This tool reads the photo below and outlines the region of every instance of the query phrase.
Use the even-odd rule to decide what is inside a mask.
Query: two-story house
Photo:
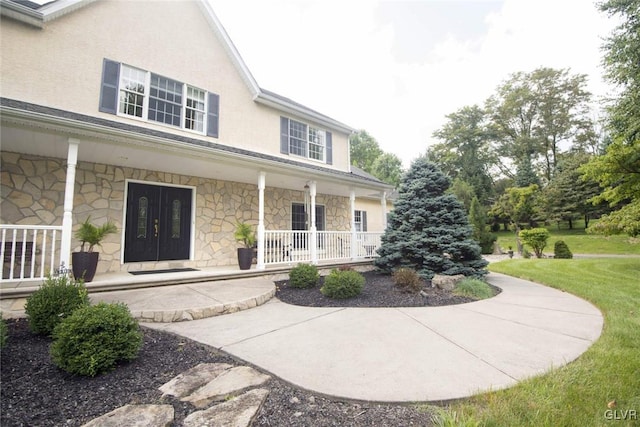
[[[237,261],[234,231],[238,222],[252,223],[258,236],[256,268],[299,262],[347,261],[373,255],[385,222],[389,186],[350,167],[348,140],[353,128],[287,98],[259,87],[207,1],[125,1],[57,0],[42,6],[25,0],[0,0],[1,12],[0,30],[1,202],[0,220],[5,279],[42,277],[62,263],[68,266],[71,252],[79,247],[72,233],[87,217],[99,224],[109,220],[116,224],[119,234],[108,237],[101,247],[98,273],[156,269],[175,265],[197,268],[232,265]],[[319,66],[342,66],[328,61]],[[309,81],[310,85],[331,83]]]

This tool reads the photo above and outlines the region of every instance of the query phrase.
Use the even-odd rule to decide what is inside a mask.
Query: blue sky
[[[377,139],[382,149],[398,155],[406,166],[436,141],[431,134],[445,123],[445,116],[467,105],[482,104],[511,73],[522,71],[529,72],[539,67],[570,68],[572,73],[588,74],[588,89],[598,98],[611,91],[602,78],[600,46],[613,27],[613,23],[597,10],[591,0],[504,0],[500,1],[456,0],[209,0],[222,23],[260,86],[293,99],[358,129],[364,129]]]

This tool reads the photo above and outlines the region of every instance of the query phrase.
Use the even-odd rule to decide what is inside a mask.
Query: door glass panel
[[[147,236],[147,229],[148,207],[148,201],[147,197],[139,197],[138,206],[137,233],[137,238],[141,238],[145,239]]]
[[[181,201],[176,199],[172,203],[172,213],[171,236],[173,238],[180,238],[181,208]]]

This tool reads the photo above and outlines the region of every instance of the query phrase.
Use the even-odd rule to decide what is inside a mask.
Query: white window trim
[[[118,103],[116,111],[116,115],[150,124],[155,124],[167,127],[173,129],[179,129],[184,131],[206,136],[207,130],[209,113],[208,96],[209,92],[196,86],[180,81],[183,85],[182,92],[182,100],[180,127],[158,121],[148,119],[148,114],[150,95],[150,85],[152,72],[150,71],[123,63],[120,63],[121,71],[122,74],[122,67],[128,67],[145,73],[145,91],[143,97],[143,102],[142,117],[127,114],[120,111],[120,94],[122,90],[122,76],[118,82]],[[188,87],[204,92],[205,95],[204,100],[205,107],[203,121],[203,130],[199,131],[194,129],[187,128],[185,125],[186,120],[187,100]],[[170,79],[170,78],[156,73],[154,74]]]
[[[326,136],[327,132],[325,129],[314,126],[302,121],[296,120],[290,118],[289,120],[293,122],[300,123],[306,127],[305,137],[306,136],[305,143],[306,141],[306,156],[299,155],[291,151],[291,126],[290,124],[288,130],[289,144],[289,154],[293,156],[305,159],[322,164],[326,164],[327,149]],[[310,145],[320,145],[310,141],[309,135],[309,129],[312,128],[319,132],[323,133],[324,140],[322,145],[322,159],[317,159],[310,156]]]

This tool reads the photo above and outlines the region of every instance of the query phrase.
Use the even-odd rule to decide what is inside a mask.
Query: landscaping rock
[[[83,425],[83,427],[118,427],[122,426],[135,427],[146,427],[153,426],[155,427],[170,426],[174,419],[174,409],[172,405],[157,405],[147,404],[145,405],[127,405],[114,410],[91,421]]]
[[[202,363],[180,374],[159,388],[164,397],[168,395],[180,398],[186,396],[195,390],[203,386],[220,375],[224,371],[232,367],[232,365],[221,363]]]
[[[432,280],[432,287],[436,287],[440,289],[448,291],[452,291],[455,287],[457,283],[466,277],[463,275],[450,275],[452,276],[445,275],[441,275],[435,274]]]
[[[222,427],[246,427],[250,425],[269,393],[267,389],[253,389],[231,400],[214,406],[208,409],[194,412],[185,418],[183,424],[184,427],[205,427],[209,426]]]
[[[226,370],[214,379],[188,396],[181,399],[183,401],[189,402],[197,408],[202,408],[207,406],[214,401],[220,401],[226,399],[229,395],[233,395],[247,388],[254,386],[258,386],[270,379],[270,376],[262,374],[253,368],[246,366],[240,366]]]

